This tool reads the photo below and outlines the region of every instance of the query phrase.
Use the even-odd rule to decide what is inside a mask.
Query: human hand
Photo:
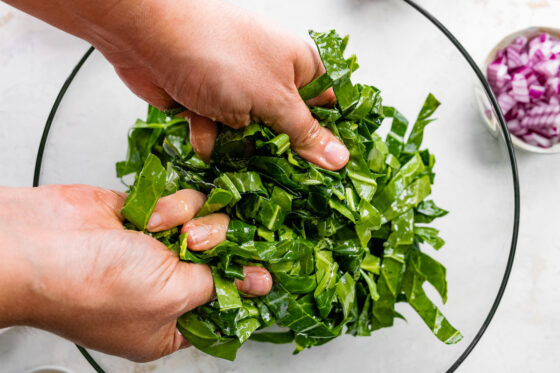
[[[221,0],[123,0],[115,1],[59,0],[46,2],[37,0],[4,0],[9,3],[58,27],[89,41],[111,62],[122,79],[136,94],[160,109],[174,108],[179,104],[189,109],[186,113],[191,127],[191,142],[196,152],[204,159],[209,159],[217,133],[215,122],[220,122],[235,128],[246,126],[252,119],[270,125],[276,132],[289,134],[293,148],[299,155],[320,166],[332,170],[340,169],[348,162],[349,152],[329,130],[320,126],[298,94],[298,89],[322,74],[325,70],[315,49],[301,39],[287,32],[278,26]],[[307,103],[314,105],[329,105],[335,102],[334,92],[329,90]]]
[[[296,151],[305,158],[322,167],[333,170],[343,167],[349,159],[349,153],[342,143],[316,121],[299,95],[298,89],[323,73],[324,69],[317,52],[308,44],[269,21],[260,18],[230,4],[217,0],[198,1],[192,0],[145,1],[141,2],[124,0],[120,2],[104,15],[102,22],[103,38],[91,37],[92,41],[114,66],[118,74],[135,93],[159,109],[171,108],[179,103],[188,109],[186,115],[191,125],[191,143],[202,158],[209,159],[217,132],[215,122],[221,122],[235,128],[245,127],[252,120],[263,122],[279,132],[288,134]],[[329,105],[335,102],[334,93],[330,90],[310,102],[315,105]]]
[[[180,262],[177,256],[158,241],[143,233],[123,229],[120,211],[124,202],[124,195],[105,189],[81,185],[64,186],[53,185],[36,188],[0,188],[0,314],[0,327],[12,325],[28,325],[48,330],[89,348],[139,361],[153,360],[187,346],[187,342],[176,329],[176,320],[178,316],[211,300],[215,296],[211,272],[206,265]],[[205,201],[204,194],[191,190],[183,190],[159,200],[147,229],[154,232],[182,225],[182,232],[188,232],[188,247],[192,250],[207,250],[225,239],[229,218],[223,214],[216,214],[197,219],[192,219]],[[270,291],[272,280],[270,274],[261,267],[244,267],[245,280],[237,283],[239,290],[252,295],[264,295]]]

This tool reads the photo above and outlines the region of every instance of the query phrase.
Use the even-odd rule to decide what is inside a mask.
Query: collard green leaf
[[[150,154],[147,159],[139,175],[134,188],[127,198],[121,212],[122,216],[136,226],[139,230],[145,230],[147,224],[159,198],[163,195],[166,184],[166,171],[161,162],[156,156]]]
[[[196,217],[203,217],[220,210],[229,204],[232,200],[234,198],[232,193],[226,190],[220,188],[216,188],[212,190],[203,206],[196,215]]]
[[[373,175],[369,169],[367,164],[363,156],[364,149],[359,142],[356,134],[352,129],[350,122],[343,122],[338,125],[338,129],[343,141],[350,153],[350,158],[346,168],[347,173],[358,195],[363,199],[370,201],[375,193],[376,192],[377,184]]]
[[[378,292],[377,291],[377,286],[373,276],[371,273],[367,274],[364,270],[360,269],[360,274],[366,283],[368,287],[370,294],[371,300],[375,301],[379,300],[380,297]]]
[[[429,176],[424,176],[417,179],[401,192],[391,204],[391,205],[382,212],[382,223],[390,221],[397,216],[416,206],[431,193],[430,179]]]
[[[389,152],[394,156],[398,158],[403,150],[405,141],[404,139],[408,126],[408,121],[398,110],[393,107],[384,107],[383,112],[385,117],[391,117],[393,120],[390,132],[388,134],[386,140]]]
[[[408,302],[420,316],[438,339],[447,344],[454,344],[460,341],[463,337],[460,332],[455,329],[448,321],[441,312],[429,299],[422,288],[425,278],[417,273],[412,265],[408,267],[403,278],[402,289],[406,296]]]
[[[248,318],[238,322],[236,326],[235,333],[238,338],[240,343],[243,344],[253,333],[256,330],[260,327],[259,321],[255,318]]]
[[[253,240],[255,236],[257,227],[236,219],[231,219],[228,226],[228,230],[226,235],[226,239],[233,242],[240,244]]]
[[[433,201],[429,200],[427,201],[422,201],[416,209],[416,214],[415,221],[419,223],[428,223],[432,222],[435,218],[439,218],[448,214],[448,211],[438,207]]]
[[[393,320],[395,316],[394,306],[400,291],[403,274],[406,268],[407,255],[412,247],[410,237],[413,224],[413,215],[411,210],[409,212],[395,219],[392,225],[393,231],[385,244],[380,277],[377,282],[377,291],[379,295],[379,299],[373,303],[372,312],[372,330],[393,325]]]
[[[263,298],[268,307],[274,314],[280,326],[288,327],[296,333],[300,333],[310,337],[325,339],[331,339],[337,336],[337,332],[322,322],[314,313],[312,299],[307,296],[297,299],[280,285],[275,284],[269,294]]]
[[[217,299],[220,306],[221,311],[239,308],[242,307],[241,299],[234,280],[230,280],[224,277],[220,274],[218,269],[214,267],[212,270],[212,274],[214,282],[216,294]]]
[[[345,273],[339,280],[336,286],[336,293],[339,303],[342,305],[344,318],[348,318],[350,311],[354,305],[356,295],[355,292],[355,282],[353,278],[349,273]]]
[[[405,151],[410,154],[412,154],[419,150],[423,139],[424,127],[435,120],[431,117],[439,106],[440,106],[440,102],[430,93],[426,99],[415,123],[410,134],[406,144]]]
[[[424,243],[424,242],[432,246],[434,249],[438,250],[446,243],[439,235],[439,230],[432,227],[415,226],[414,231],[415,235],[416,235],[419,242]]]
[[[213,356],[234,361],[238,350],[241,346],[238,338],[223,337],[218,334],[212,324],[199,319],[195,313],[189,312],[180,317],[177,322],[177,328],[188,340],[196,348]]]
[[[242,201],[238,207],[241,214],[248,218],[252,219],[256,222],[261,224],[269,230],[274,231],[278,230],[283,223],[287,213],[280,205],[269,199],[258,195],[250,195]]]
[[[369,253],[366,253],[366,254],[360,265],[360,268],[367,271],[375,274],[379,274],[380,272],[381,261],[380,258]]]
[[[424,278],[436,289],[442,298],[443,303],[446,303],[447,299],[447,290],[446,269],[443,265],[424,253],[418,251],[411,254],[410,262],[417,274]]]
[[[274,275],[275,280],[280,284],[288,291],[293,294],[306,294],[314,291],[317,286],[316,276],[312,275],[292,275],[287,273],[281,272],[275,272]]]

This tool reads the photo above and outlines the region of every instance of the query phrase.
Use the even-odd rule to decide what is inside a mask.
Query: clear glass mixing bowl
[[[239,5],[261,14],[306,38],[308,29],[325,30],[333,28],[351,36],[348,51],[357,54],[361,68],[354,74],[354,81],[374,84],[382,90],[385,104],[397,106],[408,118],[414,118],[428,92],[432,92],[443,103],[437,114],[438,120],[427,128],[424,143],[437,157],[435,169],[437,174],[432,197],[451,213],[436,223],[447,243],[441,251],[432,255],[448,269],[449,299],[446,305],[437,304],[448,318],[464,335],[463,341],[450,347],[437,340],[407,304],[398,304],[397,309],[409,322],[397,321],[394,327],[376,332],[370,337],[343,336],[323,346],[292,356],[293,346],[264,344],[249,342],[241,349],[235,362],[219,360],[191,348],[151,363],[141,364],[95,352],[90,353],[106,372],[218,372],[271,372],[290,371],[329,372],[354,371],[397,372],[439,372],[455,368],[475,344],[492,317],[506,282],[514,252],[518,225],[518,203],[517,178],[511,143],[502,125],[495,138],[482,125],[472,87],[480,82],[464,55],[424,16],[402,1],[331,0],[277,1],[236,0]],[[146,105],[127,89],[101,54],[95,51],[86,60],[64,95],[52,121],[37,179],[41,184],[62,183],[86,183],[121,190],[125,188],[116,177],[114,164],[126,155],[128,129],[135,119],[145,115]],[[438,299],[432,288],[425,288],[431,298]]]

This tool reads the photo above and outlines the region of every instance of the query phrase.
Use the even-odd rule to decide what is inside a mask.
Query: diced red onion
[[[538,85],[530,85],[529,90],[529,94],[530,98],[535,99],[539,99],[544,95],[545,91],[545,87]]]
[[[539,85],[539,81],[538,77],[534,74],[530,74],[527,78],[527,84],[530,86],[535,85]]]
[[[541,74],[541,75],[546,77],[548,78],[556,76],[558,74],[560,67],[560,60],[556,59],[549,59],[551,60],[543,61],[538,63],[534,66],[534,70]]]
[[[529,144],[546,148],[560,142],[560,40],[553,38],[548,33],[543,33],[529,40],[525,37],[521,36],[512,41],[505,49],[498,52],[494,61],[488,65],[487,72],[488,80],[498,99],[499,104],[507,121],[510,132]]]
[[[515,49],[510,46],[511,47],[506,48],[507,64],[508,68],[510,69],[514,69],[524,65],[523,60],[522,62],[521,56],[518,50]]]
[[[498,97],[498,101],[503,113],[506,114],[517,104],[516,100],[510,95],[507,93],[503,93]]]
[[[527,83],[527,79],[523,75],[519,74],[515,74],[512,83],[512,89],[511,94],[516,101],[523,103],[529,103],[529,93]]]
[[[549,148],[553,145],[552,140],[549,139],[545,137],[541,136],[534,132],[529,134],[522,136],[523,140],[528,144],[544,148]]]
[[[509,48],[515,49],[518,53],[521,53],[526,48],[528,41],[528,39],[524,36],[519,36],[510,44]]]
[[[560,92],[560,78],[556,77],[551,77],[553,78],[549,78],[546,82],[546,91],[548,98],[553,97],[559,94]]]

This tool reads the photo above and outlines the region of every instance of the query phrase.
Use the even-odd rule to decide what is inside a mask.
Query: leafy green
[[[233,360],[242,344],[248,340],[273,343],[295,343],[295,354],[307,348],[324,344],[344,333],[365,337],[378,329],[393,325],[395,318],[403,318],[394,307],[398,302],[409,303],[437,337],[446,343],[457,343],[461,337],[428,298],[422,287],[427,281],[439,294],[445,304],[447,297],[446,268],[421,250],[423,242],[439,249],[444,243],[437,229],[426,225],[448,213],[427,198],[434,180],[435,157],[426,149],[420,149],[424,131],[440,102],[429,94],[411,129],[405,117],[393,107],[383,106],[380,91],[372,85],[351,83],[351,74],[358,66],[355,56],[344,58],[348,37],[341,38],[334,30],[324,33],[310,31],[326,70],[324,74],[299,90],[303,99],[310,99],[332,87],[338,101],[332,108],[310,107],[313,116],[343,142],[350,151],[350,160],[344,168],[336,172],[323,169],[306,161],[293,152],[287,134],[277,134],[261,123],[253,123],[238,131],[221,125],[210,162],[206,164],[195,154],[189,140],[188,124],[180,117],[170,117],[150,106],[147,121],[137,121],[130,133],[127,159],[117,165],[118,176],[136,172],[137,177],[123,210],[126,228],[143,230],[159,197],[187,188],[198,190],[209,196],[197,216],[203,216],[220,211],[231,217],[225,241],[206,251],[190,251],[187,246],[187,235],[177,228],[152,234],[183,261],[209,265],[214,279],[216,299],[181,316],[177,322],[178,328],[195,347],[213,356]],[[273,290],[264,297],[248,298],[236,288],[235,281],[244,279],[243,266],[263,266],[273,275]],[[385,140],[376,132],[386,117],[392,120],[390,131]],[[276,324],[285,330],[272,333],[266,329]]]
[[[137,178],[137,180],[124,205],[121,212],[122,216],[135,225],[139,229],[144,231],[158,200],[162,195],[165,189],[166,183],[166,171],[163,167],[159,159],[151,153],[147,158],[143,167]]]
[[[214,188],[209,195],[207,199],[202,207],[197,214],[197,217],[202,217],[208,215],[212,213],[220,210],[229,204],[235,196],[231,192],[218,188]]]
[[[223,277],[218,269],[215,267],[212,268],[212,272],[216,293],[216,295],[221,311],[233,309],[242,307],[241,299],[236,287],[233,279],[228,279]]]

